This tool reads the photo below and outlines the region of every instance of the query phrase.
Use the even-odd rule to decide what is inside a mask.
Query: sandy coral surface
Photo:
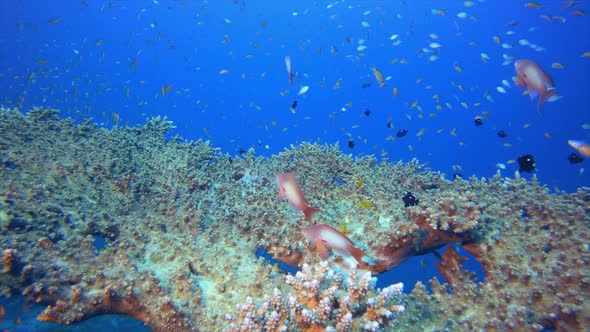
[[[71,324],[105,313],[117,313],[137,318],[156,331],[258,330],[262,325],[267,330],[369,330],[392,326],[397,330],[584,330],[590,327],[590,285],[589,254],[590,192],[585,187],[572,194],[550,192],[534,180],[500,177],[449,181],[440,173],[429,171],[415,161],[407,164],[376,161],[373,157],[354,158],[341,152],[337,145],[301,144],[270,158],[257,157],[252,150],[240,156],[229,156],[201,141],[187,142],[177,137],[165,139],[174,126],[164,118],[149,119],[144,126],[105,129],[88,122],[79,124],[59,119],[57,110],[38,108],[25,113],[4,108],[0,112],[0,250],[4,258],[0,278],[1,295],[24,294],[33,301],[48,305],[39,320]],[[359,267],[347,268],[347,259],[334,255],[324,263],[300,229],[311,224],[285,204],[278,204],[275,175],[280,172],[293,172],[311,206],[322,209],[312,220],[342,230],[367,256]],[[420,282],[409,295],[401,296],[397,288],[378,290],[364,270],[376,274],[391,269],[413,255],[427,253],[452,242],[462,246],[480,262],[486,275],[483,282],[476,282],[472,274],[462,268],[463,257],[450,245],[438,266],[447,283],[433,279],[431,294]],[[265,248],[275,259],[304,268],[300,276],[288,276],[255,254],[257,248]],[[417,205],[405,207],[402,198],[409,191],[420,199]],[[304,290],[310,294],[307,298],[296,297]]]

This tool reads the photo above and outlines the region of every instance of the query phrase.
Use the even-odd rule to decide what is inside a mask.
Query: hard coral
[[[525,186],[523,180],[510,181],[512,185],[520,187],[526,191],[517,190],[513,195],[520,195],[518,200],[506,199],[505,204],[509,205],[521,204],[527,207],[528,214],[524,216],[519,214],[497,219],[487,219],[487,226],[472,240],[462,246],[480,262],[485,273],[485,281],[477,283],[472,273],[464,270],[461,265],[467,258],[459,256],[454,247],[450,247],[443,257],[444,261],[438,264],[441,273],[450,284],[450,292],[434,278],[431,282],[432,295],[426,293],[422,286],[414,288],[412,305],[408,306],[408,316],[417,315],[426,318],[413,325],[445,327],[456,330],[541,330],[574,331],[583,330],[590,326],[590,309],[587,299],[590,295],[588,264],[590,260],[588,246],[590,235],[588,230],[590,194],[581,190],[572,195],[548,196],[546,190],[533,183]],[[543,206],[537,203],[544,200]]]
[[[235,317],[229,313],[226,318],[230,323],[229,328],[233,331],[284,331],[288,330],[317,331],[337,330],[342,331],[378,331],[391,325],[395,316],[403,312],[404,308],[400,303],[403,284],[395,284],[380,290],[375,289],[375,280],[369,272],[358,270],[354,264],[347,269],[343,269],[337,266],[333,268],[325,261],[316,266],[303,265],[302,270],[295,275],[286,276],[285,281],[291,288],[287,295],[275,288],[272,296],[265,296],[259,305],[255,305],[252,298],[248,297],[244,304],[237,305],[237,313]]]

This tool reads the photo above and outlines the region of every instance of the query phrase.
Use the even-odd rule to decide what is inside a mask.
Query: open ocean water
[[[512,178],[520,168],[519,158],[528,155],[530,170],[519,173],[528,180],[534,176],[551,190],[571,192],[590,184],[588,157],[568,145],[568,140],[590,141],[590,6],[588,1],[384,1],[294,1],[244,0],[186,1],[161,0],[131,1],[47,1],[1,0],[0,5],[0,105],[19,108],[22,112],[39,105],[59,109],[61,118],[71,117],[79,122],[89,119],[106,128],[140,124],[155,116],[165,116],[178,127],[171,133],[188,140],[205,139],[225,153],[238,156],[253,147],[257,155],[270,156],[302,142],[339,143],[340,149],[355,156],[373,154],[382,160],[407,162],[415,158],[432,169],[453,176],[491,177],[497,172]],[[2,299],[7,319],[0,323],[0,328],[12,331],[61,331],[148,330],[142,323],[125,318],[100,317],[69,327],[34,321],[41,308],[18,298]],[[554,81],[555,96],[537,111],[537,99],[531,100],[516,83],[515,60],[533,60]],[[380,287],[401,280],[410,290],[415,281],[440,276],[434,264],[435,255],[417,256],[379,277]],[[470,269],[481,272],[476,262]]]

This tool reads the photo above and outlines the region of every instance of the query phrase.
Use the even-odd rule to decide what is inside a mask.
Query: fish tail
[[[537,104],[537,109],[538,113],[541,113],[541,106],[547,99],[551,94],[551,92],[547,91],[548,92],[541,93],[539,96]]]
[[[312,221],[312,217],[315,213],[320,211],[321,210],[317,208],[307,207],[303,212],[305,216],[305,219],[309,221]]]

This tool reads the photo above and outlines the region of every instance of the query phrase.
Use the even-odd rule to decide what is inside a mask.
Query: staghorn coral
[[[295,275],[286,275],[285,282],[291,287],[291,291],[284,295],[278,289],[274,290],[272,296],[265,296],[259,305],[255,305],[252,298],[248,297],[244,303],[236,306],[238,316],[227,315],[226,319],[231,322],[229,327],[231,331],[285,331],[289,330],[316,331],[330,330],[345,331],[359,330],[368,331],[377,331],[385,327],[391,326],[394,315],[402,313],[405,308],[399,304],[403,287],[401,283],[392,285],[380,290],[375,290],[375,281],[370,272],[358,270],[355,263],[344,269],[336,266],[332,268],[326,260],[314,266],[303,265],[302,270]]]
[[[433,330],[444,328],[455,330],[501,330],[520,331],[525,330],[538,331],[549,329],[560,331],[585,331],[590,325],[590,307],[587,300],[590,295],[590,273],[588,266],[590,255],[588,246],[590,239],[588,230],[590,193],[581,190],[571,195],[549,195],[540,188],[514,204],[526,207],[526,215],[518,208],[514,207],[518,212],[511,217],[507,214],[498,219],[487,218],[484,228],[474,232],[474,240],[466,243],[462,246],[481,263],[485,274],[485,282],[475,282],[472,273],[463,269],[462,265],[467,259],[450,246],[443,256],[444,261],[436,265],[450,285],[443,285],[436,278],[431,281],[432,294],[428,294],[423,285],[419,285],[413,290],[407,317],[417,317],[401,324],[410,324],[424,330]],[[538,185],[528,183],[518,178],[509,182],[510,186],[530,189]]]
[[[174,126],[163,118],[150,119],[145,126],[105,129],[87,122],[76,125],[70,120],[60,120],[55,110],[38,108],[23,114],[16,110],[0,110],[0,189],[0,250],[5,253],[0,285],[4,295],[20,293],[49,307],[39,318],[68,325],[104,313],[118,313],[138,318],[157,331],[219,330],[230,325],[225,316],[236,311],[236,303],[262,303],[265,294],[288,294],[293,289],[274,267],[254,255],[258,248],[264,248],[274,257],[293,265],[315,266],[320,260],[311,244],[303,238],[300,228],[309,224],[285,204],[277,204],[275,176],[278,172],[294,172],[311,205],[322,208],[313,221],[337,227],[343,224],[354,245],[369,255],[359,268],[377,273],[390,269],[414,255],[427,253],[453,241],[464,245],[482,264],[487,279],[477,284],[468,272],[460,270],[460,254],[449,253],[440,268],[452,287],[433,281],[433,294],[428,294],[419,284],[406,304],[406,314],[392,317],[397,329],[444,328],[537,329],[541,327],[569,330],[588,326],[588,307],[581,299],[588,298],[588,250],[589,194],[582,190],[573,194],[551,194],[534,180],[506,179],[497,175],[490,179],[446,180],[442,174],[426,170],[415,161],[406,164],[379,162],[373,157],[353,158],[340,152],[337,146],[304,143],[270,158],[255,157],[253,149],[238,159],[221,153],[206,142],[185,142],[177,138],[166,140],[165,136]],[[421,200],[417,206],[403,207],[402,196],[409,190]],[[352,327],[346,323],[359,316],[342,316],[341,328]],[[355,204],[363,199],[372,203],[372,208],[364,209]],[[97,239],[107,242],[105,249],[95,245]],[[269,324],[280,324],[276,314]]]

